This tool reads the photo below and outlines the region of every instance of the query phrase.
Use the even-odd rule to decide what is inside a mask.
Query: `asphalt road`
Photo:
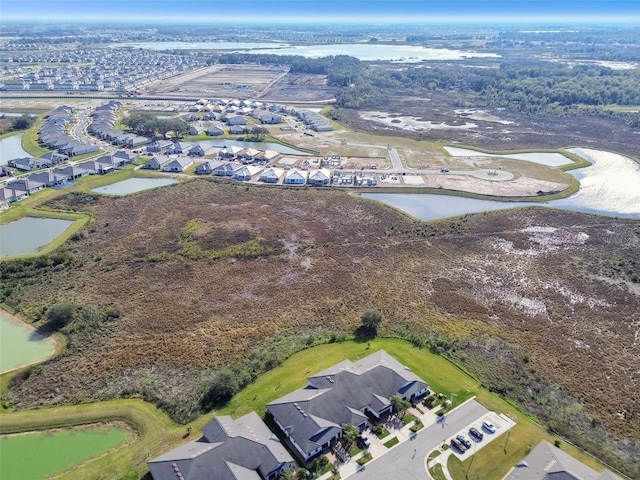
[[[445,416],[444,429],[441,422],[421,430],[414,439],[401,443],[388,452],[366,464],[364,469],[348,477],[355,480],[429,480],[425,465],[426,457],[431,451],[443,443],[443,440],[466,428],[488,413],[487,409],[474,400],[466,403]]]

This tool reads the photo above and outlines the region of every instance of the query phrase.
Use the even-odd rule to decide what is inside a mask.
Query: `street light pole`
[[[477,445],[474,441],[474,451],[470,462],[465,475],[465,478],[468,480],[468,476],[472,465],[475,458],[475,456],[477,448]]]

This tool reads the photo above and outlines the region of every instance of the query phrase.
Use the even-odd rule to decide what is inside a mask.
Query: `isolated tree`
[[[12,130],[23,130],[31,127],[34,122],[34,118],[27,114],[21,116],[14,119],[12,123]]]
[[[362,326],[366,329],[372,332],[375,332],[383,320],[383,316],[381,312],[377,310],[373,309],[368,309],[361,315]]]
[[[60,303],[54,305],[48,309],[45,316],[47,324],[53,329],[57,330],[62,328],[71,322],[76,312],[76,308],[74,305],[66,303]]]
[[[233,371],[226,369],[218,372],[211,381],[201,400],[201,404],[203,408],[208,409],[224,404],[232,398],[240,389],[237,378]]]
[[[347,423],[342,426],[342,437],[349,448],[360,432],[358,428],[350,423]]]
[[[402,398],[398,395],[393,395],[390,400],[392,405],[393,410],[400,418],[404,418],[407,409],[411,407],[411,403],[408,401]]]

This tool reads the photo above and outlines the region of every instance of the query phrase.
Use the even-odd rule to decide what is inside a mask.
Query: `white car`
[[[495,426],[491,423],[487,421],[483,421],[482,426],[482,428],[492,434],[493,434],[497,431],[496,430]]]

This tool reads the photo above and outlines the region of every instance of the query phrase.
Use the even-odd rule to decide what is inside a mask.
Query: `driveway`
[[[431,479],[426,471],[426,456],[435,448],[442,445],[443,441],[477,421],[489,413],[487,409],[473,399],[445,415],[444,422],[436,423],[423,429],[413,438],[402,442],[379,457],[366,464],[364,469],[355,472],[350,477],[355,480],[386,480],[395,479],[410,480],[414,479],[421,480]]]

